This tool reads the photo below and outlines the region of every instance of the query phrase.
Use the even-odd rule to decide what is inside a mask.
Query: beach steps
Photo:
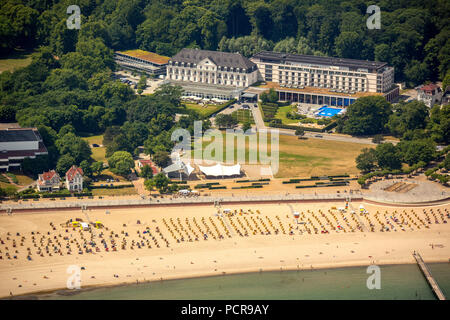
[[[398,182],[384,189],[384,191],[393,192],[405,193],[417,187],[417,184],[400,182]]]
[[[413,255],[426,279],[433,291],[439,300],[446,300],[445,296],[444,295],[433,276],[432,275],[429,269],[418,252],[414,251]]]

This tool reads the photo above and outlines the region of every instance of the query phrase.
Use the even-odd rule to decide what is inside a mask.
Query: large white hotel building
[[[257,65],[242,55],[237,53],[222,52],[184,48],[173,57],[168,63],[166,79],[175,84],[181,85],[185,91],[184,95],[190,95],[208,98],[218,98],[225,99],[238,98],[241,91],[258,80],[258,74]]]
[[[260,79],[266,81],[269,87],[273,87],[279,94],[280,100],[318,104],[327,104],[337,106],[346,106],[352,103],[361,96],[374,95],[383,95],[389,102],[399,95],[399,90],[394,83],[394,68],[389,66],[384,62],[379,62],[318,56],[300,55],[264,51],[254,55],[251,59],[258,67]]]
[[[262,81],[266,83],[258,86],[259,92],[264,89],[273,88],[278,92],[280,100],[313,104],[326,104],[332,106],[347,106],[353,103],[359,97],[374,95],[384,96],[388,101],[394,100],[399,94],[399,89],[394,83],[394,68],[389,66],[384,62],[379,62],[339,58],[281,53],[265,51],[256,54],[249,59],[238,53],[223,52],[184,48],[168,61],[166,80],[172,83],[183,87],[185,96],[195,96],[205,98],[216,98],[225,99],[238,98],[255,92],[254,88],[246,89],[257,81]]]

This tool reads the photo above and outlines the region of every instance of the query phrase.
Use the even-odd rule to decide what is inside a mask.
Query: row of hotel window
[[[216,71],[214,70],[220,71],[231,72],[235,72],[242,73],[251,72],[253,68],[248,69],[233,67],[213,66],[201,66],[203,65],[198,66],[194,63],[187,63],[181,62],[169,61],[169,65],[172,66],[182,67],[189,68],[195,68],[209,70]]]
[[[287,72],[284,74],[281,72],[279,72],[279,76],[280,80],[283,79],[287,79],[291,78],[292,80],[297,79],[300,81],[303,77],[304,81],[307,81],[309,77],[309,81],[322,81],[320,80],[323,79],[323,81],[327,81],[327,80],[339,82],[342,78],[342,82],[346,82],[351,83],[355,80],[355,83],[359,83],[360,81],[363,85],[366,81],[366,79],[343,77],[341,78],[337,76],[331,76],[328,78],[325,74],[323,78],[321,78],[321,77],[320,73],[316,78],[314,75],[310,74],[297,74],[291,73],[290,76]]]
[[[242,86],[246,86],[245,79],[241,81],[236,80],[236,81],[217,78],[217,79],[209,77],[195,77],[185,76],[173,75],[169,75],[169,79],[173,80],[186,81],[200,82],[204,83],[217,84]]]
[[[177,74],[190,76],[191,75],[195,76],[200,75],[198,76],[213,77],[211,78],[217,77],[218,79],[225,78],[223,79],[237,80],[241,80],[245,81],[246,80],[246,76],[237,74],[238,75],[229,74],[225,73],[205,72],[193,70],[191,73],[191,70],[179,69],[181,70],[169,68],[168,70],[168,74],[172,74],[179,75]]]
[[[322,79],[320,76],[316,77],[309,75],[309,78],[305,73],[303,77],[302,76],[294,77],[294,75],[288,76],[287,73],[284,76],[280,71],[279,76],[279,83],[283,85],[284,84],[293,84],[297,85],[321,87],[327,88],[331,88],[348,89],[358,91],[365,91],[366,85],[366,79],[357,79],[353,82],[353,78],[348,78],[342,77],[342,79],[339,77],[335,77],[331,76],[328,80],[326,74]]]
[[[365,71],[365,73],[357,73],[349,72],[337,71],[323,70],[317,69],[303,68],[287,67],[279,66],[278,69],[282,70],[286,70],[301,71],[309,73],[321,74],[340,75],[358,77],[364,77],[366,72],[368,74],[368,70]],[[271,69],[271,65],[267,65],[264,67]]]

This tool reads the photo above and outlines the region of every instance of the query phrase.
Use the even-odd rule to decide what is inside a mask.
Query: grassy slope
[[[368,145],[318,139],[305,139],[300,140],[296,137],[291,136],[279,135],[279,156],[280,166],[276,177],[282,178],[295,177],[302,177],[316,175],[358,174],[359,172],[356,167],[355,158],[360,153],[361,149],[372,146]],[[248,162],[249,156],[249,142],[246,138],[245,148],[246,162]],[[203,142],[203,151],[207,148],[213,146],[211,141]],[[237,151],[243,147],[238,147],[234,151],[234,157],[236,160]],[[268,150],[270,153],[270,140],[268,137]],[[223,152],[225,158],[226,156],[226,149],[224,145]],[[213,158],[216,153],[212,153]],[[213,159],[211,156],[206,158]]]
[[[15,52],[5,58],[1,58],[0,61],[0,73],[5,71],[9,71],[13,72],[15,70],[26,66],[30,64],[31,62],[31,53],[27,52]]]
[[[183,103],[187,108],[188,109],[197,111],[201,116],[204,116],[209,115],[213,113],[222,108],[223,105],[208,105],[204,106],[197,104],[193,103],[189,103],[185,102],[187,103]]]
[[[106,161],[105,155],[106,153],[106,147],[94,147],[96,148],[91,148],[93,155],[92,153],[92,158],[96,161],[102,161],[102,162]],[[103,143],[103,135],[98,135],[96,136],[84,137],[83,140],[87,141],[90,145],[94,143],[100,145]]]

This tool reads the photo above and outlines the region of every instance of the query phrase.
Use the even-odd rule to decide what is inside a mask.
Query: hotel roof
[[[34,141],[39,141],[40,139],[39,135],[32,129],[7,129],[5,130],[0,130],[0,142],[13,142]]]
[[[202,50],[196,49],[184,48],[176,54],[172,59],[173,61],[189,63],[198,63],[204,59],[207,58],[213,61],[217,66],[226,67],[249,69],[255,66],[253,62],[238,53],[223,52],[217,51]]]
[[[252,58],[259,59],[269,62],[281,63],[290,62],[307,64],[312,65],[333,66],[346,67],[354,69],[362,68],[363,69],[376,70],[381,68],[387,66],[387,62],[383,62],[360,60],[339,58],[296,54],[274,52],[268,51],[263,51],[254,55]]]
[[[278,84],[274,82],[266,82],[266,84],[258,87],[268,89],[272,88],[278,91],[292,92],[296,93],[305,94],[326,95],[333,96],[352,97],[357,98],[368,96],[381,96],[383,93],[373,92],[360,92],[348,93],[344,92],[330,91],[330,89],[324,88],[311,87],[297,88],[282,87]]]
[[[148,61],[152,63],[161,65],[166,64],[167,64],[170,59],[170,58],[165,56],[159,55],[155,53],[142,50],[138,49],[134,50],[120,51],[115,52],[124,55],[126,55],[144,60]]]

